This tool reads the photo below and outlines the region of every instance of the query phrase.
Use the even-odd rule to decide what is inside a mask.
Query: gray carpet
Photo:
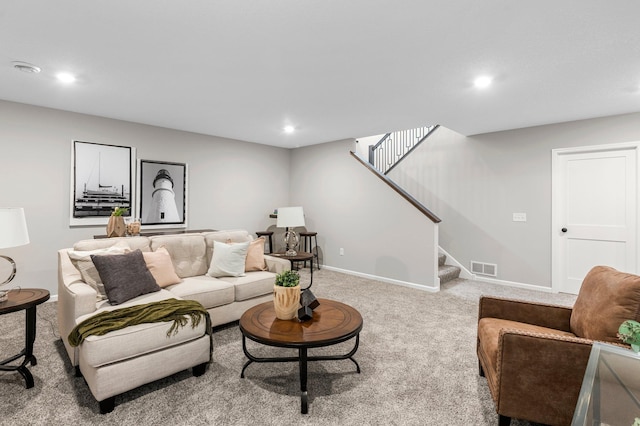
[[[361,312],[364,322],[359,349],[355,357],[362,369],[361,375],[356,373],[354,364],[348,360],[310,363],[308,384],[310,405],[308,415],[300,414],[298,370],[296,363],[254,364],[247,369],[245,379],[239,378],[244,359],[238,325],[231,325],[214,332],[214,359],[204,376],[196,378],[186,371],[126,393],[117,397],[115,411],[101,416],[96,403],[82,378],[75,377],[57,332],[55,302],[39,305],[35,353],[39,364],[30,368],[35,380],[35,388],[25,390],[23,378],[17,373],[0,372],[0,424],[25,425],[99,424],[104,425],[275,425],[290,424],[313,425],[497,425],[497,417],[485,379],[478,376],[475,349],[478,299],[481,293],[568,305],[574,304],[575,296],[544,293],[458,279],[445,284],[441,292],[435,294],[324,270],[314,272],[314,292],[317,297],[336,299],[353,306]],[[0,360],[23,349],[24,312],[0,315]],[[250,349],[259,355],[282,354],[283,349],[268,348],[249,343]],[[344,354],[352,347],[351,341],[321,351]],[[530,425],[526,422],[513,421],[514,426]],[[302,274],[304,281],[308,274],[306,269]]]

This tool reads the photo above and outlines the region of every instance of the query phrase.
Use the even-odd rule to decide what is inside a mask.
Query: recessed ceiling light
[[[76,78],[75,76],[69,73],[61,72],[63,73],[58,73],[56,76],[58,80],[64,83],[71,83],[75,82]]]
[[[14,68],[20,71],[27,73],[38,73],[42,70],[40,68],[32,64],[24,62],[19,61],[15,61],[13,62],[12,63]]]
[[[492,81],[492,78],[488,76],[483,76],[476,78],[474,81],[474,86],[477,88],[485,88],[491,85]]]
[[[284,130],[285,133],[293,133],[295,130],[294,126],[288,125],[289,126],[285,126],[283,130]]]

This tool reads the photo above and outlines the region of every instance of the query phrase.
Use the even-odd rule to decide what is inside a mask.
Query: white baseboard
[[[346,274],[379,281],[392,284],[416,289],[429,292],[437,292],[441,289],[439,287],[431,287],[414,283],[387,278],[343,269],[333,267],[325,265],[322,265],[322,268],[329,270]]]
[[[550,293],[559,293],[550,287],[547,287],[536,285],[517,282],[502,280],[486,277],[477,274],[473,274],[473,278],[471,280],[488,282],[489,283],[519,288]]]

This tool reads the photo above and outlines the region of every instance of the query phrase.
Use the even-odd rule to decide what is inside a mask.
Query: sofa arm
[[[479,303],[479,319],[487,317],[509,320],[570,332],[570,320],[572,311],[571,307],[555,305],[519,300],[482,296]]]
[[[291,263],[289,260],[280,258],[275,256],[265,255],[264,257],[267,265],[268,271],[273,272],[278,274],[284,271],[291,269]]]
[[[72,263],[67,253],[68,249],[58,250],[58,301],[57,305],[59,330],[62,338],[67,336],[62,333],[68,334],[75,325],[76,318],[94,312],[96,308],[97,294],[96,290],[84,282],[79,272]]]
[[[499,414],[510,417],[530,419],[547,424],[570,424],[576,404],[591,351],[593,340],[552,334],[542,334],[510,329],[505,329],[500,332],[498,346],[497,410]]]

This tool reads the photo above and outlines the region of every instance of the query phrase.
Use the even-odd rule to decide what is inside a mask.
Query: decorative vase
[[[124,221],[124,217],[120,216],[110,216],[107,226],[107,237],[111,238],[112,237],[121,237],[125,236],[126,232],[126,226]]]
[[[138,236],[140,233],[141,226],[140,219],[135,219],[135,220],[127,224],[127,234],[131,236]]]
[[[274,285],[274,306],[276,317],[281,320],[290,320],[295,317],[299,307],[300,295],[301,294],[300,285],[296,285],[295,287],[286,287]]]

